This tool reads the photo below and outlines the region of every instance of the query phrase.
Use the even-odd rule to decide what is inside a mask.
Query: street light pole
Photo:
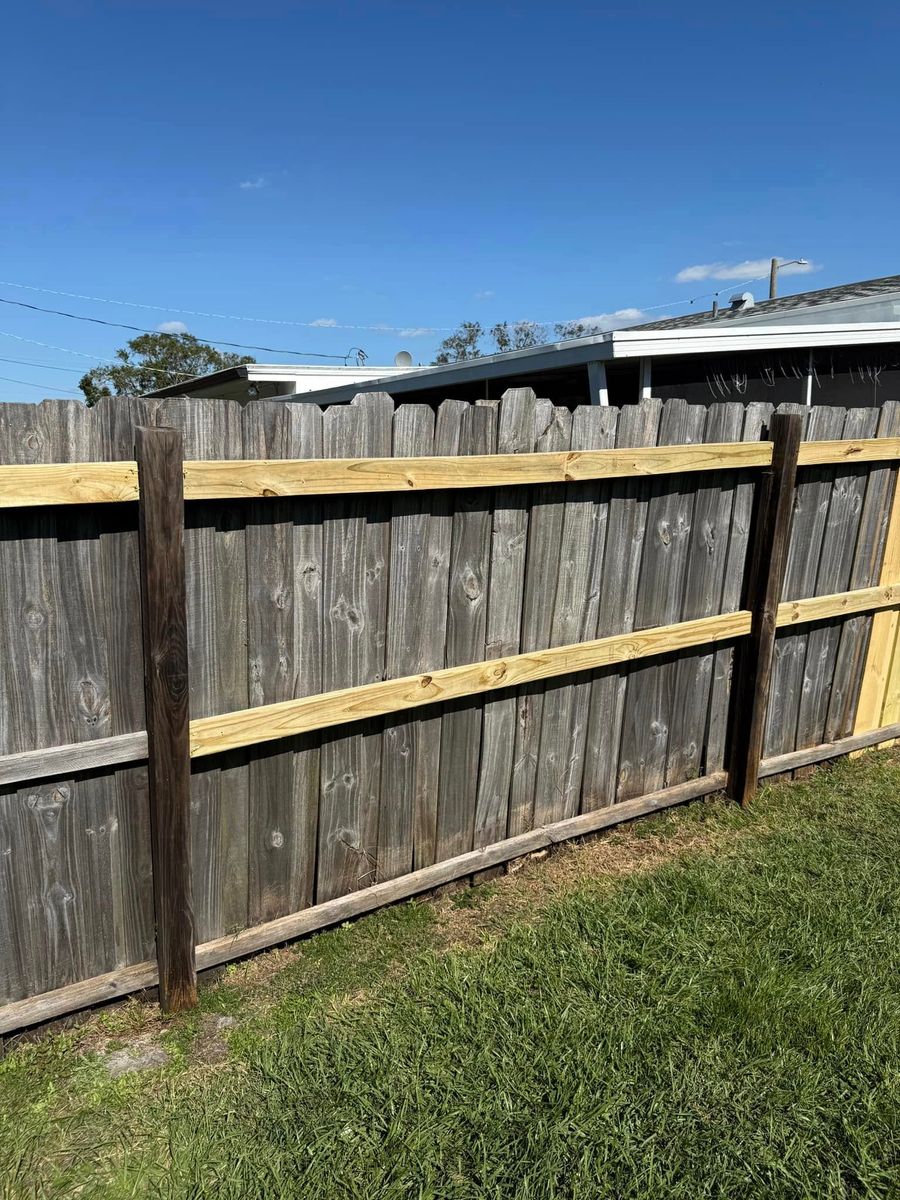
[[[779,262],[778,258],[772,258],[770,263],[769,296],[770,300],[776,298],[777,294],[777,284],[778,270],[782,267],[792,265],[799,265],[803,266],[807,265],[807,260],[802,258],[794,260],[787,260]]]

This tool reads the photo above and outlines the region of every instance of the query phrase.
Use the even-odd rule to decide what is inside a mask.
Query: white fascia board
[[[376,366],[359,366],[348,364],[344,366],[304,364],[289,364],[285,365],[262,363],[241,365],[237,369],[243,377],[255,382],[286,381],[294,379],[302,379],[310,375],[329,377],[333,376],[337,384],[351,377],[366,380],[382,378],[407,373],[414,370],[425,370],[434,368],[424,368]]]
[[[702,353],[718,353],[775,349],[813,348],[820,346],[858,345],[900,342],[900,322],[874,323],[752,326],[729,328],[689,327],[678,329],[650,331],[617,331],[612,334],[612,358],[621,359]]]

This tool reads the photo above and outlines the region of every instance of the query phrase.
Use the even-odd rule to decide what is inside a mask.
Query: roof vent
[[[747,292],[733,295],[730,299],[730,311],[741,311],[753,307],[754,303],[753,293]]]

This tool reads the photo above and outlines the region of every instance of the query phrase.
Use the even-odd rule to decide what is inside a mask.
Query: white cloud
[[[494,297],[495,293],[492,289],[488,289],[476,291],[473,298],[477,301],[486,300]]]
[[[767,275],[770,267],[770,258],[730,263],[719,262],[689,266],[679,271],[675,278],[676,282],[697,282],[707,280],[730,281],[748,280]],[[807,274],[820,269],[819,265],[811,262],[786,264],[779,268],[779,275],[790,275]]]
[[[249,178],[240,182],[238,186],[240,190],[258,190],[267,186],[267,179],[263,176],[259,176],[254,178]]]
[[[162,333],[179,334],[188,332],[188,327],[182,321],[176,320],[162,322],[157,327],[157,331]]]
[[[319,328],[332,328],[337,327],[338,323],[335,318],[323,318],[325,317],[316,319],[310,323],[312,327]]]
[[[434,328],[426,327],[412,327],[399,329],[399,336],[405,338],[416,338],[431,335],[437,332]]]
[[[646,319],[646,314],[638,308],[630,307],[607,313],[602,313],[578,318],[566,324],[581,324],[591,333],[600,333],[622,328],[639,323]]]

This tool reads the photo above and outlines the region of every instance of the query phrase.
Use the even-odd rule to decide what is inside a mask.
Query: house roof
[[[632,331],[639,330],[659,330],[689,327],[731,321],[746,321],[750,319],[763,321],[789,313],[793,310],[836,305],[845,305],[850,302],[882,297],[894,293],[900,294],[900,275],[892,275],[756,302],[751,308],[740,309],[720,308],[716,316],[709,310],[663,319],[628,328]]]

